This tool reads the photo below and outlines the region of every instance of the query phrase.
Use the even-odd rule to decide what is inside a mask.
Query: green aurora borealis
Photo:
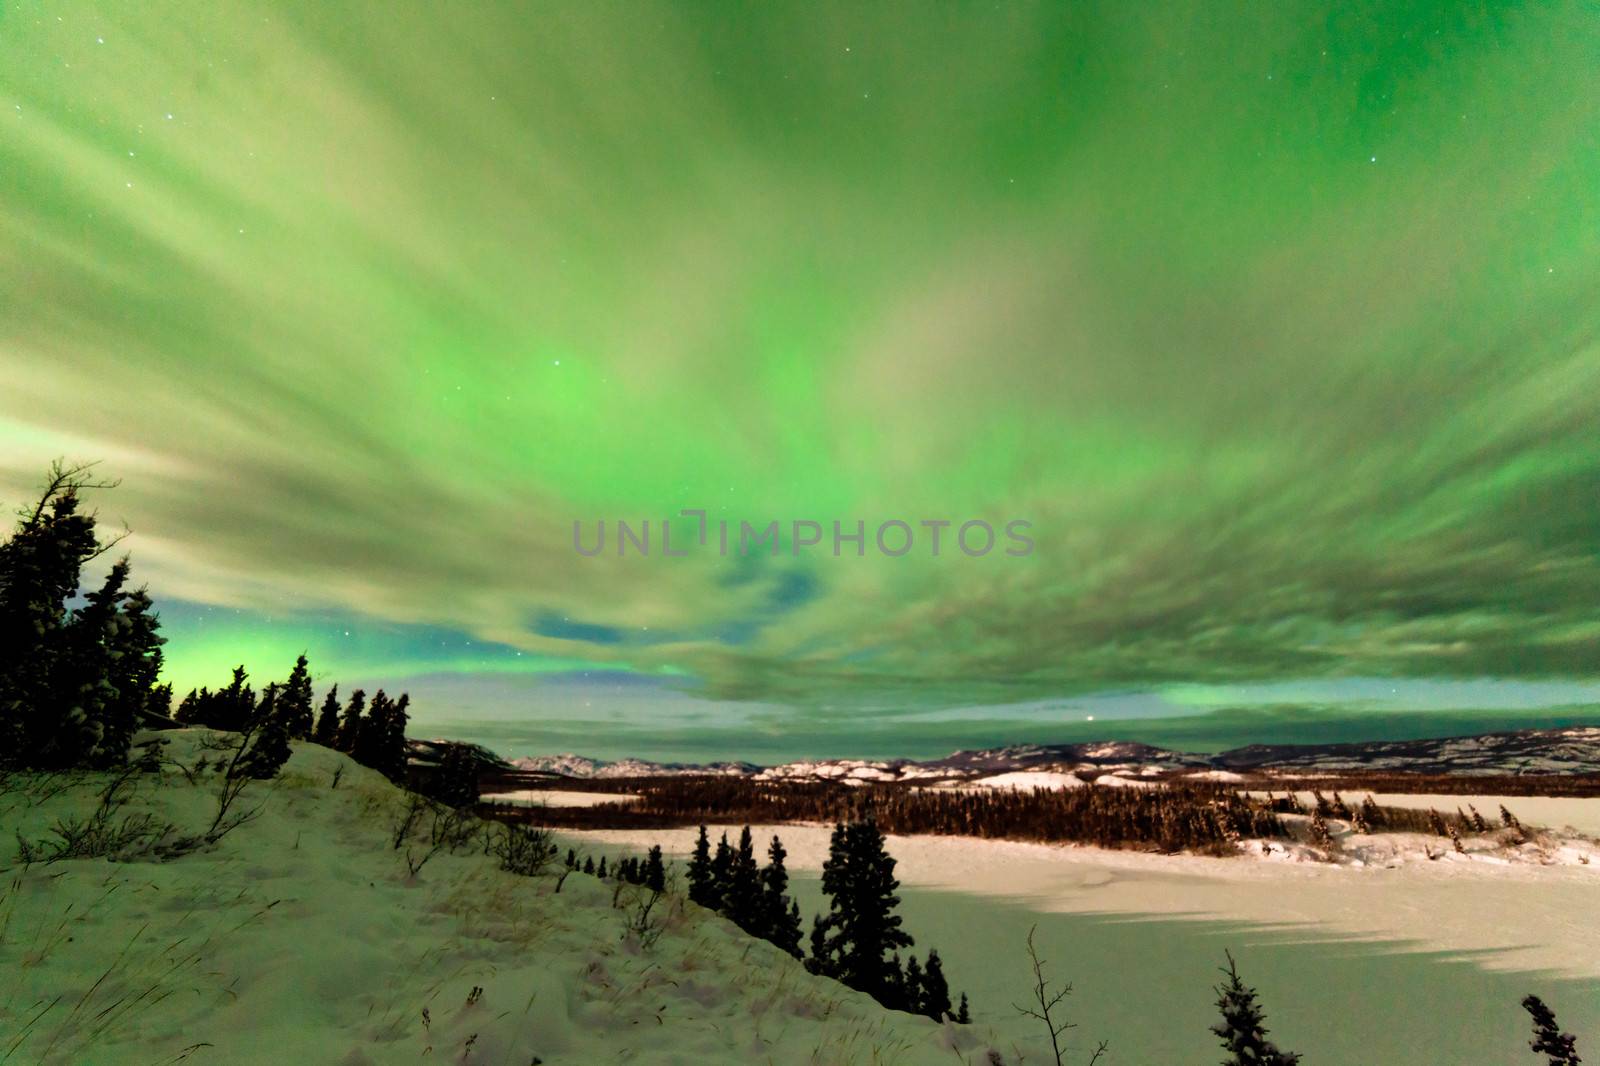
[[[928,742],[927,715],[967,722],[951,741],[1048,730],[1105,693],[1150,693],[1150,713],[1210,706],[1365,707],[1378,680],[1421,710],[1517,705],[1579,707],[1600,696],[1600,207],[1600,15],[1584,4],[1253,4],[43,3],[0,0],[0,498],[16,502],[55,455],[98,459],[125,484],[99,505],[131,526],[135,569],[162,607],[174,684],[217,683],[235,661],[277,675],[304,648],[322,677],[428,690],[420,715],[574,720],[573,744],[604,747],[595,730],[700,729]],[[661,519],[695,506],[726,521],[1032,520],[1032,556],[577,557],[572,522]]]

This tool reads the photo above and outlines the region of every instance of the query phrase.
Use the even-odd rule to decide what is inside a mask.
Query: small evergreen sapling
[[[1535,1035],[1529,1045],[1535,1054],[1547,1056],[1547,1066],[1580,1066],[1581,1060],[1575,1048],[1576,1039],[1572,1034],[1562,1033],[1552,1011],[1536,996],[1529,994],[1522,1002],[1522,1006],[1531,1016]]]
[[[1224,1061],[1223,1066],[1297,1066],[1301,1057],[1296,1053],[1282,1051],[1267,1039],[1268,1030],[1264,1026],[1264,1015],[1258,1004],[1256,990],[1244,985],[1237,972],[1236,965],[1229,952],[1227,968],[1222,971],[1226,976],[1226,981],[1214,989],[1222,1020],[1210,1030],[1219,1038],[1230,1057]]]

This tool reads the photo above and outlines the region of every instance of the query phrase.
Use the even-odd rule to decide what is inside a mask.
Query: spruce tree
[[[838,958],[832,949],[828,937],[828,927],[821,915],[814,915],[809,938],[809,953],[804,963],[805,967],[809,972],[822,976],[838,978]]]
[[[921,1003],[924,976],[922,967],[915,955],[909,955],[897,981],[891,979],[891,984],[897,986],[887,1005],[911,1013],[922,1014]],[[892,961],[897,964],[898,956]]]
[[[67,631],[69,599],[78,593],[83,566],[103,549],[96,537],[94,515],[80,511],[80,491],[110,485],[91,481],[87,465],[52,464],[39,500],[22,512],[10,538],[0,545],[0,762],[46,768],[61,768],[82,757],[87,723],[75,720],[65,699],[81,690],[81,680],[73,677],[73,643]]]
[[[289,725],[279,708],[279,691],[276,683],[271,683],[264,689],[260,703],[254,713],[254,732],[249,741],[250,746],[239,761],[239,773],[258,779],[268,779],[275,776],[291,755]]]
[[[942,971],[942,962],[936,950],[930,950],[923,970],[919,998],[915,1008],[917,1012],[923,1014],[936,1021],[940,1021],[952,1011],[947,981]]]
[[[764,938],[767,934],[763,920],[760,873],[754,854],[753,839],[749,825],[742,829],[737,847],[732,854],[728,869],[723,907],[724,913],[747,933]]]
[[[409,759],[409,753],[405,732],[408,722],[409,695],[404,693],[392,706],[386,722],[380,753],[380,764],[376,767],[395,783],[402,784],[406,782]]]
[[[334,744],[340,751],[351,753],[356,749],[361,731],[366,699],[364,690],[356,689],[352,695],[341,717],[339,728]]]
[[[148,714],[156,715],[171,720],[172,710],[172,695],[173,691],[171,682],[165,682],[151,687],[146,704],[146,710]],[[161,638],[164,644],[166,638]]]
[[[687,874],[690,900],[707,908],[715,909],[721,904],[716,888],[707,827],[702,824],[699,828],[696,844],[689,863]]]
[[[602,855],[596,870],[596,876],[601,879],[605,879],[607,875],[606,857]]]
[[[326,747],[334,747],[337,740],[341,707],[338,698],[338,687],[336,683],[328,691],[322,704],[313,732],[313,741]]]
[[[1210,1030],[1221,1040],[1223,1048],[1231,1055],[1221,1066],[1296,1066],[1300,1061],[1299,1054],[1281,1051],[1267,1039],[1263,1013],[1257,1003],[1257,991],[1242,984],[1230,952],[1227,956],[1226,981],[1214,989],[1218,997],[1216,1003],[1223,1020]]]
[[[171,685],[157,683],[164,661],[161,649],[167,640],[159,634],[159,617],[153,610],[153,603],[144,587],[129,594],[124,600],[119,628],[112,682],[128,705],[125,714],[136,720],[141,714],[155,714],[165,718],[171,715]]]
[[[796,958],[800,958],[802,933],[798,908],[787,896],[788,876],[785,865],[786,852],[778,836],[774,835],[768,849],[768,863],[760,873],[761,889],[760,904],[762,935],[767,939]]]
[[[716,909],[726,912],[728,904],[728,897],[733,861],[733,851],[724,832],[720,838],[712,859],[712,881],[714,897],[717,901]]]
[[[648,851],[642,874],[642,883],[648,888],[656,892],[665,891],[665,870],[662,851],[660,845],[654,845]]]
[[[298,656],[289,678],[280,691],[278,698],[279,712],[283,717],[292,739],[309,739],[313,730],[314,718],[311,681],[309,674],[307,657],[303,653]]]
[[[203,719],[203,724],[211,728],[228,731],[241,731],[247,728],[255,713],[256,701],[254,693],[247,681],[248,676],[242,664],[234,668],[230,685],[216,694]]]
[[[871,820],[836,826],[830,842],[830,855],[823,868],[822,888],[830,899],[830,913],[820,922],[823,931],[822,952],[814,951],[825,970],[833,973],[848,986],[872,995],[884,1003],[896,977],[885,957],[886,953],[914,944],[893,909],[898,905],[898,881],[894,876],[895,859],[888,855],[875,822]]]
[[[193,689],[181,700],[174,716],[175,720],[181,724],[188,725],[196,724],[201,701],[200,690]]]
[[[970,1023],[970,1012],[967,994],[963,992],[960,996],[959,1005],[954,1016],[955,1023],[965,1025]]]
[[[84,604],[72,612],[66,632],[65,653],[60,660],[58,699],[65,714],[53,738],[59,764],[109,766],[125,760],[128,741],[135,725],[132,720],[114,725],[111,720],[118,715],[118,694],[112,683],[111,675],[123,589],[131,567],[126,556],[112,566],[100,588],[86,594]]]
[[[355,740],[350,753],[357,762],[381,772],[392,704],[384,691],[380,689],[374,695],[356,730]]]
[[[595,874],[595,866],[592,857],[586,857],[583,866],[583,873],[591,875]]]
[[[1536,996],[1529,994],[1522,1002],[1522,1006],[1531,1016],[1535,1034],[1529,1046],[1536,1054],[1547,1056],[1547,1066],[1579,1066],[1582,1061],[1576,1050],[1576,1040],[1572,1034],[1562,1033],[1552,1011]]]

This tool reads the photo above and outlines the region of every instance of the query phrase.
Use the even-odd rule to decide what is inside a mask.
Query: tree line
[[[1185,849],[1226,854],[1241,837],[1287,839],[1292,834],[1266,801],[1211,784],[1176,784],[1123,788],[1093,786],[1071,789],[921,789],[892,784],[849,786],[834,782],[777,782],[721,776],[620,779],[607,783],[639,797],[632,801],[578,808],[496,807],[486,813],[508,820],[538,819],[548,825],[628,827],[661,827],[704,823],[815,822],[834,823],[873,820],[883,832],[898,834],[941,834],[1053,842],[1076,842],[1108,847],[1143,847],[1172,853]]]
[[[21,510],[10,536],[0,547],[0,766],[28,769],[115,768],[126,764],[133,735],[143,725],[171,724],[171,686],[159,682],[165,641],[147,589],[129,587],[131,560],[125,555],[113,563],[98,588],[82,589],[83,570],[127,535],[101,540],[95,512],[84,507],[84,493],[118,484],[93,477],[93,465],[58,462],[51,465],[37,499]],[[258,697],[241,665],[224,688],[192,690],[177,707],[175,722],[248,734],[230,771],[252,778],[272,777],[289,757],[291,740],[310,740],[340,749],[399,783],[407,777],[407,695],[392,700],[379,690],[368,707],[359,689],[342,707],[334,685],[327,693],[317,717],[306,656],[300,655],[286,680],[267,684]],[[443,785],[464,798],[467,769],[455,764],[442,769]],[[470,801],[476,801],[475,776]]]
[[[204,687],[192,690],[181,700],[173,716],[179,724],[239,732],[253,721],[270,722],[274,733],[281,733],[284,740],[308,740],[349,754],[355,761],[378,771],[399,784],[407,780],[408,750],[405,732],[409,719],[407,693],[394,700],[380,689],[368,704],[364,690],[358,689],[341,705],[337,683],[329,688],[317,713],[313,713],[313,694],[306,655],[301,654],[285,683],[270,682],[257,698],[243,665],[235,667],[229,685],[214,692]],[[476,788],[466,802],[476,802]]]
[[[899,951],[915,944],[895,910],[899,903],[895,864],[876,825],[869,820],[834,826],[821,884],[829,903],[828,914],[813,916],[808,952],[802,949],[802,921],[798,903],[788,895],[787,850],[775,834],[766,849],[767,864],[757,862],[751,827],[744,826],[735,845],[724,832],[713,849],[706,826],[702,825],[687,867],[688,899],[731,920],[745,934],[768,941],[803,963],[807,970],[868,994],[887,1008],[967,1025],[971,1017],[965,993],[954,1007],[938,951],[930,950],[924,962],[909,954],[903,961]],[[607,865],[607,858],[580,857],[570,848],[566,855],[567,869],[663,891],[666,879],[660,846],[652,846],[644,859],[622,858]]]

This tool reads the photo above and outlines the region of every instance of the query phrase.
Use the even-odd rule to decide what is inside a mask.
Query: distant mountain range
[[[580,778],[604,778],[712,774],[794,780],[907,781],[957,780],[1025,771],[1117,770],[1153,774],[1165,771],[1191,771],[1214,777],[1264,770],[1339,771],[1367,770],[1469,775],[1600,774],[1600,727],[1570,727],[1561,729],[1512,731],[1454,738],[1303,745],[1252,745],[1212,754],[1178,752],[1141,743],[1116,741],[1054,745],[1024,745],[961,751],[935,761],[839,759],[797,761],[767,768],[739,761],[703,764],[661,763],[637,759],[605,761],[574,754],[547,755],[509,760],[517,770]]]

